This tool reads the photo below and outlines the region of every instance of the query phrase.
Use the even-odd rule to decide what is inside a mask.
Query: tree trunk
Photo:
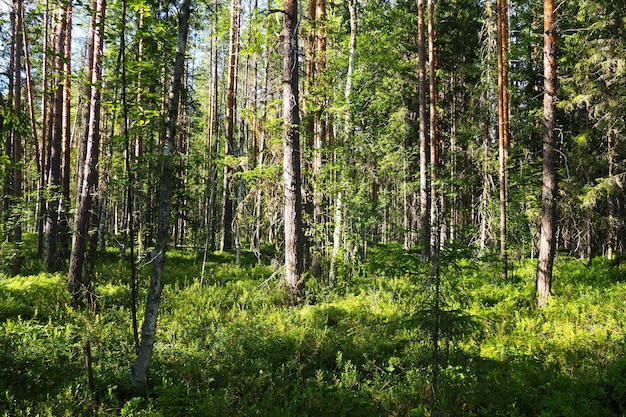
[[[285,262],[285,284],[295,302],[302,286],[301,277],[304,261],[304,251],[302,227],[302,203],[301,190],[302,186],[300,152],[299,116],[298,47],[298,0],[284,0],[283,43],[283,70],[282,74],[283,92],[283,133],[284,151],[283,168],[284,190],[284,228]]]
[[[90,229],[93,225],[92,210],[98,191],[98,166],[100,139],[100,90],[99,83],[102,77],[101,60],[103,48],[105,5],[105,0],[95,0],[92,4],[93,15],[92,20],[89,51],[93,54],[87,60],[91,64],[87,69],[89,85],[88,107],[88,116],[85,121],[85,135],[83,139],[81,155],[84,159],[79,164],[79,180],[77,184],[77,205],[75,214],[71,256],[68,277],[68,287],[75,301],[79,302],[83,295],[87,297],[89,303],[91,298],[90,287],[90,277],[84,277],[84,271],[88,255],[87,250],[87,245]]]
[[[426,79],[426,48],[425,29],[424,0],[417,0],[418,16],[418,62],[419,96],[419,124],[420,168],[420,232],[422,249],[421,251],[423,260],[428,260],[430,257],[430,207],[431,202],[429,192],[428,174],[429,158],[429,145],[427,137],[427,127],[426,120],[427,116],[426,103],[427,92]]]
[[[262,226],[262,209],[263,191],[261,187],[258,187],[255,205],[255,233],[254,231],[255,237],[253,242],[258,251],[257,257],[260,257],[260,250]],[[263,88],[262,86],[263,95],[266,99],[266,103],[264,103],[261,119],[263,121],[267,120],[268,112],[268,108],[267,101],[269,97],[269,75],[270,53],[269,51],[270,45],[266,43],[265,48],[265,54]],[[264,163],[264,158],[266,129],[262,127],[259,138],[256,161],[258,167]]]
[[[239,6],[237,0],[231,0],[230,23],[230,39],[227,87],[226,98],[226,121],[225,126],[226,132],[224,156],[227,157],[233,155],[234,151],[234,121],[236,101],[235,100],[235,93],[237,77],[237,62],[238,48],[237,44]],[[233,218],[233,168],[229,165],[231,161],[227,161],[224,166],[222,214],[222,238],[220,248],[223,251],[231,251],[233,244],[233,232],[232,228]]]
[[[40,174],[42,168],[40,164],[40,153],[36,123],[35,108],[32,74],[32,69],[30,57],[30,52],[26,27],[22,24],[22,37],[24,57],[25,73],[28,100],[31,132],[33,141],[35,155],[35,164],[37,168],[37,173]],[[22,6],[21,11],[21,18],[23,24],[24,21],[24,9]],[[41,191],[38,187],[38,192]]]
[[[203,283],[206,269],[208,250],[215,250],[215,222],[216,202],[217,180],[218,168],[215,158],[217,157],[219,146],[219,127],[218,96],[218,37],[215,32],[211,38],[211,63],[213,71],[210,81],[210,91],[208,125],[207,145],[208,157],[208,164],[210,175],[206,186],[208,189],[208,195],[206,199],[205,219],[206,229],[205,243],[202,268],[201,273],[201,283]],[[213,30],[216,31],[217,12],[214,17],[216,19]]]
[[[350,106],[350,102],[353,76],[356,56],[358,20],[356,5],[356,0],[348,0],[348,5],[350,17],[350,30],[349,57],[344,96],[347,110],[345,115],[344,124],[344,140],[349,142],[352,132],[352,119]],[[336,196],[335,203],[333,239],[333,247],[331,255],[331,259],[329,275],[329,282],[332,286],[336,279],[336,265],[341,247],[341,239],[343,224],[343,209],[341,175],[339,173],[339,189]],[[343,172],[343,165],[340,171]]]
[[[13,184],[11,196],[11,205],[13,213],[11,215],[11,235],[9,240],[15,242],[17,251],[16,255],[13,259],[12,274],[17,276],[20,272],[22,256],[19,248],[22,241],[21,211],[20,207],[22,203],[23,192],[22,187],[22,164],[23,154],[22,135],[18,128],[14,128],[11,133],[12,147],[11,151],[12,175]],[[14,44],[13,50],[14,54],[13,61],[13,106],[18,115],[22,110],[21,94],[22,84],[22,77],[23,25],[22,14],[23,4],[22,0],[14,0],[13,9],[15,16],[15,25],[13,42]]]
[[[122,4],[120,32],[120,54],[119,59],[121,66],[121,72],[120,76],[121,86],[121,99],[122,133],[124,140],[124,168],[126,172],[127,183],[125,189],[126,193],[126,204],[125,208],[128,233],[127,238],[127,242],[124,242],[124,248],[128,245],[129,255],[128,260],[130,268],[130,275],[129,284],[131,292],[130,306],[131,308],[131,317],[135,354],[139,354],[139,337],[137,315],[137,306],[139,286],[139,280],[137,274],[136,256],[135,247],[135,229],[134,206],[136,175],[136,171],[132,168],[136,161],[135,147],[132,144],[129,132],[129,117],[128,113],[129,107],[127,97],[128,83],[126,65],[126,40],[127,8],[126,0]]]
[[[506,280],[508,275],[507,254],[507,220],[506,216],[508,179],[507,166],[509,139],[509,122],[508,115],[509,111],[508,96],[508,0],[498,0],[497,10],[498,68],[498,132],[499,154],[499,187],[500,209],[500,250],[502,266],[502,279]]]
[[[179,103],[189,22],[190,6],[190,0],[181,0],[179,9],[177,43],[176,54],[172,74],[167,111],[168,115],[165,139],[163,145],[159,186],[159,199],[158,224],[150,286],[146,304],[145,314],[141,334],[141,341],[137,357],[130,369],[131,383],[136,393],[147,394],[148,390],[148,372],[155,340],[158,312],[163,284],[162,280],[169,233],[169,218],[171,209],[172,183],[174,172],[173,156],[175,151],[175,141]]]
[[[218,45],[219,39],[217,32],[218,14],[215,14],[214,28],[215,32],[214,37],[214,51],[213,66],[212,89],[212,109],[211,128],[209,134],[209,138],[212,154],[212,165],[210,181],[210,191],[207,216],[209,247],[215,251],[216,244],[215,240],[216,230],[217,192],[217,186],[218,168],[215,159],[218,153],[220,132],[218,87],[219,83],[218,71],[219,49]]]
[[[63,199],[62,200],[61,215],[59,227],[59,239],[60,253],[65,263],[69,256],[70,232],[70,224],[69,220],[70,212],[70,185],[72,173],[71,168],[71,62],[72,20],[73,9],[70,1],[65,5],[64,16],[66,31],[65,38],[63,66],[64,87],[63,92],[62,141],[62,171],[61,186]]]
[[[555,54],[556,42],[554,10],[554,0],[544,0],[544,47],[543,51],[544,65],[543,156],[542,184],[542,204],[541,233],[539,245],[539,254],[536,285],[538,307],[542,308],[546,307],[550,296],[554,258],[556,249],[555,235],[556,225],[556,198],[558,188],[556,170],[556,159],[557,153],[554,133],[555,123],[556,97],[556,63]]]
[[[498,34],[497,10],[495,18],[492,1],[485,1],[484,6],[485,21],[482,36],[482,52],[483,60],[482,64],[485,68],[481,81],[486,87],[480,98],[482,111],[484,115],[483,138],[480,150],[480,162],[482,178],[481,185],[481,192],[478,204],[477,216],[479,223],[479,250],[481,255],[485,254],[488,241],[491,234],[491,199],[493,184],[490,161],[491,157],[490,144],[496,140],[497,108],[498,99],[495,95],[495,88],[492,81],[498,76],[494,74],[492,57],[498,55]]]
[[[38,182],[38,204],[37,229],[38,236],[37,243],[37,252],[38,256],[42,255],[44,250],[44,224],[45,220],[44,212],[46,209],[44,194],[44,190],[47,180],[46,176],[47,136],[48,99],[49,92],[48,79],[48,62],[50,58],[48,42],[49,42],[49,29],[50,25],[49,12],[49,0],[46,0],[44,8],[43,23],[43,41],[42,76],[41,123],[42,127],[41,134],[39,162],[38,164],[40,168]]]
[[[53,69],[55,73],[55,82],[56,86],[53,103],[53,126],[50,147],[49,172],[48,179],[48,191],[51,196],[48,202],[48,213],[46,221],[46,242],[44,256],[44,261],[49,272],[59,271],[63,269],[65,260],[59,236],[59,227],[62,204],[61,186],[62,182],[61,164],[63,152],[63,121],[64,97],[66,93],[64,79],[61,78],[63,67],[65,40],[67,29],[67,20],[63,16],[59,20],[55,36],[55,55]],[[61,10],[58,15],[61,16]]]
[[[325,71],[326,62],[325,58],[326,52],[326,47],[324,27],[324,22],[326,18],[326,0],[309,0],[309,15],[313,28],[309,37],[307,47],[307,94],[311,102],[309,106],[310,113],[307,117],[306,129],[308,132],[308,136],[312,137],[312,175],[313,193],[312,234],[313,246],[311,264],[311,270],[314,276],[320,277],[321,273],[320,257],[323,256],[323,225],[324,221],[323,210],[323,194],[319,180],[322,167],[322,151],[325,129],[322,113],[326,102],[324,90],[322,86],[323,78],[318,77]]]
[[[262,164],[261,150],[262,146],[259,141],[260,137],[259,130],[260,122],[258,112],[258,106],[259,100],[258,96],[259,88],[259,54],[255,53],[253,59],[253,87],[252,110],[253,114],[252,127],[252,155],[250,160],[252,169]],[[260,186],[255,191],[255,201],[253,211],[254,220],[251,227],[250,251],[254,253],[260,263],[260,220],[259,216],[260,212],[260,205],[262,197]],[[258,13],[258,0],[254,0],[253,14]]]
[[[443,195],[439,196],[436,189],[438,176],[438,167],[440,155],[440,147],[437,114],[437,98],[438,100],[437,79],[436,72],[438,68],[436,45],[435,13],[434,0],[428,0],[428,51],[429,73],[429,123],[430,161],[430,198],[431,202],[430,207],[430,223],[431,231],[430,244],[431,248],[435,247],[440,239],[436,231],[442,226],[438,217],[443,206],[442,201]]]

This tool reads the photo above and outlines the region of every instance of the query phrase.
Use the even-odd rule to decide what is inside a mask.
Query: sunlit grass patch
[[[69,295],[66,288],[64,278],[61,274],[53,274],[41,273],[37,275],[10,277],[0,277],[0,320],[18,316],[25,318],[38,317],[45,319],[52,317],[59,318],[64,314],[65,305],[69,303]]]
[[[25,413],[17,404],[18,399],[33,398],[26,406],[43,415],[67,408],[77,415],[120,414],[212,416],[381,415],[428,415],[433,413],[432,389],[437,388],[437,410],[445,415],[533,416],[552,415],[603,416],[626,410],[626,396],[622,381],[626,287],[617,267],[598,261],[590,267],[570,258],[558,261],[554,296],[548,308],[540,311],[534,304],[534,261],[517,262],[508,281],[500,281],[496,266],[472,259],[453,259],[441,269],[438,353],[438,381],[433,388],[433,269],[417,261],[413,253],[396,262],[391,253],[379,252],[377,263],[353,267],[353,275],[340,277],[334,288],[322,279],[306,287],[305,304],[290,306],[274,266],[253,263],[236,265],[232,255],[210,254],[203,279],[199,276],[202,259],[192,252],[173,251],[164,285],[151,373],[154,396],[146,401],[128,401],[128,369],[134,357],[130,315],[129,263],[114,256],[104,257],[96,270],[96,310],[91,311],[71,306],[63,274],[0,279],[0,314],[2,318],[0,366],[6,381],[18,381],[10,370],[22,368],[22,378],[49,382],[54,395],[44,398],[51,390],[38,385],[27,392],[14,385],[2,385],[6,398],[0,405]],[[97,387],[94,395],[85,389],[84,342],[91,342]],[[141,319],[149,277],[149,264],[140,268],[139,314]],[[49,366],[57,375],[44,374]],[[81,407],[67,402],[84,401]]]

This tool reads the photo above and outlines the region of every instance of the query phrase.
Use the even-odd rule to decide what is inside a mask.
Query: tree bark
[[[557,155],[556,142],[554,134],[555,125],[556,95],[556,60],[555,55],[556,41],[554,9],[554,0],[544,0],[544,46],[543,51],[544,71],[543,150],[542,189],[542,204],[541,233],[539,245],[539,255],[536,284],[537,302],[540,308],[546,307],[550,296],[552,279],[553,266],[556,248],[555,236],[556,224],[556,199],[558,188],[556,169],[556,159]]]
[[[128,83],[126,65],[126,39],[127,7],[126,0],[122,2],[119,58],[121,69],[120,79],[121,83],[121,99],[122,133],[124,140],[124,168],[126,172],[127,183],[125,188],[126,198],[125,214],[128,232],[127,238],[127,242],[124,242],[124,248],[128,245],[129,253],[128,261],[130,268],[129,286],[131,291],[130,308],[131,306],[131,317],[135,354],[139,354],[139,336],[137,316],[137,306],[139,286],[139,280],[137,274],[137,270],[135,244],[135,225],[134,206],[136,179],[136,170],[132,168],[136,160],[135,147],[133,146],[129,132],[129,117],[128,113],[129,107],[127,97]]]
[[[38,140],[38,136],[36,124],[35,109],[32,74],[32,69],[30,57],[30,51],[26,27],[23,23],[24,21],[24,9],[22,6],[21,10],[22,32],[22,36],[26,83],[29,108],[30,124],[35,154],[35,161],[38,175],[41,171],[40,158],[40,152]]]
[[[61,168],[64,125],[63,111],[64,107],[64,97],[66,93],[65,80],[61,78],[65,46],[65,38],[67,31],[67,21],[59,8],[59,20],[55,36],[55,55],[53,68],[55,72],[55,82],[56,86],[53,103],[53,126],[50,147],[50,152],[48,182],[48,191],[51,195],[48,205],[48,213],[46,221],[46,242],[44,256],[44,261],[49,272],[60,271],[64,266],[65,260],[59,236],[59,225],[63,199],[61,193],[62,175]]]
[[[442,201],[443,195],[439,196],[437,192],[438,167],[440,156],[440,149],[438,125],[437,112],[437,102],[438,98],[437,79],[436,72],[438,68],[436,45],[435,10],[434,0],[428,0],[427,4],[428,8],[428,52],[429,74],[429,118],[430,166],[430,225],[431,229],[430,244],[431,248],[435,247],[440,239],[437,231],[443,229],[438,218],[440,211],[443,207]]]
[[[356,5],[356,0],[348,0],[348,6],[350,17],[350,30],[349,57],[344,96],[347,109],[344,120],[344,140],[349,142],[352,132],[352,119],[350,106],[350,102],[354,69],[356,57],[358,21]],[[332,286],[336,279],[337,262],[341,248],[341,240],[343,224],[343,207],[342,184],[339,184],[339,188],[335,200],[333,239],[333,244],[329,274],[329,282]],[[340,173],[340,183],[342,177]]]
[[[84,270],[88,259],[87,244],[91,225],[93,227],[92,208],[98,195],[98,165],[100,141],[100,88],[99,83],[102,76],[101,59],[103,50],[105,7],[105,0],[94,0],[92,4],[93,14],[90,29],[90,42],[89,51],[93,54],[88,59],[89,66],[87,70],[89,87],[88,106],[88,116],[85,121],[85,133],[82,146],[83,150],[81,155],[84,159],[79,162],[79,180],[77,184],[77,205],[74,220],[72,247],[68,277],[68,286],[75,302],[79,302],[84,294],[88,303],[92,301],[90,277],[85,277]]]
[[[14,128],[11,134],[11,160],[12,182],[11,205],[13,213],[10,214],[11,218],[11,235],[9,239],[15,243],[17,251],[16,255],[13,259],[12,274],[17,276],[20,272],[22,256],[19,247],[22,241],[21,211],[19,208],[22,203],[23,192],[22,187],[22,166],[23,152],[22,135],[18,128]],[[14,0],[13,7],[13,12],[15,16],[15,25],[13,42],[14,44],[13,50],[14,54],[13,59],[13,106],[18,115],[22,110],[22,103],[21,99],[22,81],[23,25],[22,15],[23,5],[23,0]]]
[[[325,71],[326,63],[326,36],[324,27],[326,16],[326,0],[309,0],[309,18],[312,23],[313,29],[308,41],[307,80],[307,94],[312,102],[309,106],[311,114],[307,115],[308,120],[306,128],[312,138],[312,171],[313,197],[312,232],[313,247],[311,259],[311,269],[314,276],[321,276],[320,257],[324,254],[323,235],[324,224],[323,205],[324,196],[319,180],[322,168],[322,151],[326,128],[324,121],[323,112],[327,102],[326,95],[323,85],[325,79],[319,76]]]
[[[217,198],[217,188],[218,168],[215,159],[218,153],[220,132],[219,113],[219,100],[218,91],[219,79],[218,75],[219,45],[218,47],[219,38],[217,33],[218,15],[219,14],[215,13],[214,30],[214,49],[212,87],[212,116],[210,125],[209,140],[212,152],[212,161],[213,165],[211,171],[209,205],[207,214],[209,246],[214,250],[216,246],[215,238],[216,232],[216,216],[217,206],[216,202]]]
[[[201,273],[201,285],[204,281],[207,261],[208,249],[215,250],[215,222],[217,181],[218,167],[215,158],[217,157],[219,146],[219,126],[218,95],[218,47],[219,40],[216,32],[217,20],[218,16],[216,12],[213,31],[215,31],[211,38],[211,55],[212,75],[209,83],[210,89],[207,142],[208,160],[208,165],[210,173],[206,186],[208,189],[208,195],[206,199],[206,215],[205,219],[206,229],[205,243],[202,268]]]
[[[481,193],[479,198],[477,214],[479,221],[479,249],[481,256],[486,253],[487,244],[491,234],[491,199],[493,184],[490,161],[491,157],[490,144],[496,140],[497,132],[497,105],[499,100],[496,96],[496,88],[493,81],[498,78],[494,71],[491,57],[498,56],[498,11],[494,13],[492,1],[485,1],[484,6],[485,21],[482,36],[483,45],[482,50],[482,64],[485,68],[481,81],[485,86],[485,91],[480,95],[481,107],[484,114],[483,138],[480,150],[481,155],[480,162],[482,178],[481,185]]]
[[[499,160],[499,187],[500,209],[500,250],[502,266],[502,279],[506,281],[508,273],[507,246],[507,220],[506,216],[508,183],[507,166],[509,139],[509,128],[508,79],[508,0],[498,0],[497,10],[498,68],[498,126]]]
[[[424,0],[417,0],[418,16],[418,72],[419,94],[419,125],[420,169],[420,232],[422,249],[421,250],[423,260],[428,260],[430,257],[430,240],[431,236],[430,227],[430,206],[431,202],[429,192],[428,174],[429,158],[429,142],[427,136],[427,125],[426,121],[427,117],[426,100],[427,95],[426,70],[426,49]],[[405,233],[409,233],[408,229]]]
[[[59,236],[60,254],[65,262],[69,256],[70,232],[70,224],[69,220],[70,212],[70,186],[72,174],[71,167],[71,55],[72,33],[72,19],[73,9],[71,1],[66,3],[64,11],[64,16],[66,31],[65,38],[63,68],[63,75],[64,79],[63,83],[62,140],[62,172],[61,185],[63,200],[62,199],[61,216],[59,227]]]
[[[233,155],[234,147],[234,119],[236,102],[235,99],[235,93],[237,77],[237,63],[238,47],[237,43],[239,6],[237,0],[231,0],[230,22],[228,77],[226,96],[226,118],[225,125],[226,133],[224,155],[227,157]],[[232,227],[233,219],[233,170],[228,161],[224,166],[222,214],[222,238],[220,248],[221,251],[231,251],[233,244],[233,231]]]
[[[44,213],[46,206],[44,196],[44,188],[47,182],[46,173],[47,169],[46,165],[47,147],[46,143],[47,135],[48,97],[49,90],[48,81],[48,71],[49,51],[48,51],[50,19],[49,18],[49,0],[46,0],[44,8],[43,23],[43,37],[42,78],[41,123],[42,127],[41,131],[40,152],[38,165],[40,168],[38,182],[38,200],[37,231],[38,235],[37,244],[37,253],[40,257],[44,251],[44,238],[45,218]]]
[[[302,283],[301,278],[304,262],[304,249],[302,227],[302,186],[300,152],[299,86],[298,77],[299,68],[298,57],[298,0],[284,0],[283,40],[283,68],[282,73],[283,95],[283,142],[284,216],[285,274],[285,283],[288,291],[295,302],[299,294]]]
[[[137,357],[130,369],[131,382],[136,394],[148,394],[148,372],[155,340],[158,312],[163,284],[162,280],[169,235],[169,218],[171,210],[172,186],[174,171],[173,157],[175,152],[175,141],[180,95],[185,59],[185,52],[188,34],[190,7],[190,0],[180,0],[178,22],[177,45],[170,86],[167,112],[168,116],[165,139],[163,144],[159,185],[159,200],[158,225],[150,285],[141,333],[141,341]]]

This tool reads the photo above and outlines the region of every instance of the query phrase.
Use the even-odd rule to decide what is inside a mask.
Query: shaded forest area
[[[626,238],[624,186],[626,51],[626,5],[623,0],[555,1],[382,0],[194,1],[93,0],[91,4],[54,0],[0,2],[0,175],[3,199],[0,211],[0,286],[2,407],[7,415],[434,415],[624,415],[623,259]]]

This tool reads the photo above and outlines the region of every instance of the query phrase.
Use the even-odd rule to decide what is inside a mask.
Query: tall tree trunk
[[[84,271],[88,260],[87,245],[90,227],[93,227],[92,209],[98,192],[98,165],[100,141],[100,82],[102,75],[101,60],[103,49],[104,32],[105,0],[93,0],[92,5],[92,24],[90,28],[90,40],[89,51],[93,54],[88,59],[89,66],[87,70],[88,74],[89,94],[87,102],[89,107],[85,124],[85,134],[82,144],[82,152],[78,155],[83,157],[82,161],[79,160],[79,180],[77,184],[77,205],[74,220],[72,247],[68,277],[68,287],[76,302],[80,301],[84,294],[89,304],[92,297],[90,286],[91,277],[85,276]],[[95,260],[89,259],[90,263]]]
[[[130,302],[131,312],[131,317],[135,354],[139,354],[139,337],[137,315],[137,304],[139,281],[137,274],[135,244],[135,228],[134,205],[136,177],[136,172],[133,166],[136,162],[135,146],[132,146],[129,130],[128,102],[127,97],[128,84],[126,66],[126,35],[127,13],[127,1],[123,0],[122,5],[120,28],[120,53],[119,57],[121,69],[120,79],[121,83],[121,97],[122,133],[124,140],[124,162],[127,182],[126,189],[126,208],[125,206],[127,229],[128,229],[127,244],[129,251],[129,255],[128,260],[130,268],[130,275],[129,284],[131,292],[131,298]],[[126,241],[123,246],[126,247]]]
[[[320,81],[317,76],[323,71],[324,63],[323,57],[325,45],[318,41],[322,36],[322,27],[325,16],[325,0],[310,0],[308,6],[308,17],[312,27],[307,39],[305,95],[309,102],[305,107],[307,112],[305,122],[306,137],[311,139],[310,145],[312,153],[311,175],[312,181],[307,181],[305,175],[305,187],[309,188],[312,183],[312,205],[307,204],[307,209],[312,208],[310,232],[312,237],[311,268],[313,275],[319,277],[321,273],[320,259],[322,248],[322,225],[323,221],[322,210],[323,195],[321,189],[319,180],[322,164],[323,127],[321,121],[321,110],[323,100],[320,96]]]
[[[352,133],[352,120],[350,104],[353,76],[356,58],[358,19],[356,4],[356,0],[348,0],[348,5],[350,17],[350,34],[348,67],[346,75],[346,83],[344,95],[347,109],[344,120],[344,141],[350,141]],[[332,286],[336,279],[337,262],[341,248],[341,240],[343,224],[343,205],[342,186],[341,181],[342,177],[339,173],[339,188],[335,200],[333,242],[329,275],[329,282]],[[343,166],[340,171],[343,172]]]
[[[49,50],[49,30],[50,26],[49,9],[49,0],[46,0],[44,8],[43,23],[43,39],[42,80],[41,121],[42,128],[41,132],[39,164],[40,168],[38,182],[38,202],[37,231],[38,235],[37,244],[37,255],[42,256],[44,249],[44,232],[45,214],[46,207],[44,196],[44,190],[47,180],[46,176],[47,170],[46,162],[47,150],[47,136],[48,96],[49,91],[48,74],[48,65],[50,57]]]
[[[262,223],[262,209],[263,191],[262,187],[258,187],[255,205],[255,237],[254,244],[258,251],[258,258],[260,255],[260,250]],[[265,99],[262,112],[261,120],[267,120],[268,112],[268,107],[267,103],[270,95],[269,90],[269,75],[270,53],[270,45],[266,43],[265,48],[264,77],[263,81],[262,94]],[[262,165],[264,162],[264,153],[266,132],[266,128],[261,128],[258,143],[256,162],[258,166]]]
[[[327,53],[326,30],[326,0],[317,0],[317,9],[316,13],[317,23],[317,44],[316,63],[317,85],[321,92],[320,105],[316,112],[315,118],[314,139],[314,178],[319,179],[320,177],[323,163],[322,152],[323,145],[326,138],[330,137],[329,120],[328,122],[329,115],[324,113],[324,109],[328,108],[328,98],[324,73],[326,70],[327,61],[326,57]],[[325,247],[323,234],[325,218],[323,210],[324,195],[322,191],[320,183],[318,179],[315,183],[314,208],[314,212],[317,234],[316,251],[325,254],[324,247]],[[313,265],[313,270],[321,273],[321,267]]]
[[[6,171],[3,176],[2,217],[2,231],[4,234],[3,239],[10,240],[10,232],[8,229],[8,224],[11,201],[12,188],[11,167],[11,160],[13,151],[12,146],[12,135],[10,131],[5,138],[3,150],[7,157],[6,166]],[[14,69],[15,47],[15,41],[18,31],[16,23],[15,3],[10,14],[11,30],[11,42],[9,50],[8,81],[8,91],[7,93],[9,106],[13,104],[14,84],[14,79],[15,73]]]
[[[41,226],[43,222],[43,182],[39,181],[43,169],[41,165],[41,151],[39,147],[37,128],[37,122],[35,114],[35,107],[34,90],[30,55],[30,51],[26,27],[23,23],[25,19],[24,16],[24,7],[21,6],[22,36],[26,83],[31,133],[34,147],[34,154],[37,176],[37,181],[36,190],[37,194],[35,206],[36,231],[38,232],[37,251],[37,255],[41,256],[43,248],[43,232]]]
[[[7,148],[11,156],[12,187],[10,191],[10,201],[9,205],[12,211],[9,214],[11,226],[9,240],[15,243],[17,252],[13,260],[12,271],[13,276],[19,274],[21,267],[21,260],[22,258],[19,247],[22,241],[21,211],[19,208],[22,203],[23,192],[22,187],[22,166],[23,152],[22,135],[18,128],[14,128],[10,134],[10,144]],[[23,4],[22,0],[14,0],[12,13],[14,17],[13,40],[13,44],[11,49],[13,53],[12,60],[12,70],[13,90],[12,94],[13,106],[17,113],[22,113],[22,63],[23,41],[23,27],[22,14]]]
[[[55,36],[53,69],[55,73],[55,90],[53,104],[53,126],[50,145],[50,152],[48,182],[48,191],[51,196],[48,202],[48,213],[46,221],[46,241],[44,259],[47,270],[51,272],[63,269],[65,260],[59,236],[59,225],[62,206],[62,197],[61,190],[62,179],[61,164],[63,151],[64,113],[65,80],[62,76],[66,31],[67,33],[67,20],[60,8],[58,12],[59,17]]]
[[[252,155],[250,159],[252,170],[262,163],[259,151],[261,148],[259,141],[260,137],[259,127],[260,123],[258,112],[258,108],[259,70],[258,66],[259,62],[259,54],[255,53],[253,59],[253,87],[252,110],[253,116],[251,130],[252,128]],[[251,228],[250,251],[254,253],[258,261],[260,261],[260,228],[259,230],[260,219],[257,217],[260,211],[259,203],[262,196],[260,187],[256,187],[254,192],[255,201],[253,211],[254,220]],[[254,0],[253,13],[255,15],[259,13],[258,4],[258,0]]]
[[[95,83],[94,74],[99,72],[94,70],[94,60],[96,57],[95,51],[97,30],[97,13],[95,8],[98,2],[97,0],[92,0],[91,11],[87,43],[87,53],[85,89],[83,95],[84,99],[83,120],[83,134],[81,139],[78,143],[77,150],[76,174],[77,180],[77,188],[75,200],[77,206],[78,206],[81,194],[81,186],[83,182],[84,168],[84,163],[87,158],[87,151],[86,140],[89,135],[91,124],[90,116],[92,111],[91,106],[91,96],[95,89]]]
[[[430,221],[431,233],[430,242],[431,248],[434,248],[440,238],[437,231],[443,230],[442,225],[438,217],[443,206],[442,200],[443,195],[439,196],[436,189],[438,177],[438,170],[440,147],[437,114],[437,102],[438,98],[437,79],[436,72],[438,68],[436,45],[437,34],[435,27],[435,9],[434,0],[428,0],[428,51],[429,73],[429,123],[430,161],[430,198],[431,202],[430,206]]]
[[[172,187],[174,171],[173,157],[175,152],[175,141],[180,95],[185,59],[185,52],[188,34],[190,7],[190,0],[180,0],[178,22],[177,45],[169,92],[166,133],[162,151],[161,168],[159,183],[159,201],[158,224],[150,286],[146,304],[146,308],[141,333],[141,341],[137,357],[130,369],[131,383],[136,393],[147,394],[148,390],[148,372],[155,340],[158,312],[163,284],[162,280],[169,233],[169,218],[171,209]]]
[[[219,46],[219,38],[217,33],[218,15],[219,14],[215,13],[214,30],[214,51],[213,66],[212,89],[212,109],[211,128],[209,134],[209,140],[212,152],[212,165],[210,181],[210,191],[207,216],[209,247],[214,250],[216,246],[215,237],[217,202],[217,186],[218,168],[215,159],[218,153],[220,132],[218,87],[219,83],[218,74]]]
[[[59,227],[59,245],[61,249],[60,253],[65,263],[69,256],[70,234],[70,186],[72,174],[71,167],[71,66],[72,18],[73,10],[71,1],[66,3],[64,10],[64,23],[66,28],[63,61],[63,93],[62,138],[62,172],[61,185],[63,200],[62,198],[61,217]]]
[[[498,31],[497,12],[494,17],[493,1],[484,1],[484,12],[485,18],[481,35],[483,45],[481,54],[483,58],[483,65],[485,69],[481,81],[486,87],[480,97],[482,111],[484,115],[483,138],[480,150],[481,170],[482,176],[481,191],[477,213],[479,224],[479,248],[481,255],[485,254],[488,239],[490,235],[490,211],[493,182],[490,164],[491,153],[490,145],[496,139],[497,110],[496,110],[498,99],[495,94],[496,89],[493,84],[493,80],[498,77],[494,74],[493,65],[493,57],[498,55],[498,44],[497,35]]]
[[[434,0],[428,0],[428,51],[429,73],[429,130],[430,152],[430,197],[431,201],[430,214],[430,243],[431,251],[429,256],[434,265],[434,301],[432,310],[433,326],[431,335],[433,348],[432,363],[432,372],[433,402],[436,403],[439,369],[440,308],[440,286],[441,282],[439,253],[441,238],[439,230],[443,233],[443,224],[439,218],[440,212],[443,208],[443,202],[438,199],[437,187],[439,156],[439,138],[437,114],[437,80],[436,73],[438,66],[436,51],[436,44],[437,35],[435,27],[435,9]],[[443,194],[439,197],[443,199]]]
[[[145,216],[138,214],[136,219],[137,243],[137,255],[139,259],[143,254],[143,237],[145,236],[146,226],[144,222]],[[137,129],[133,136],[133,145],[134,149],[132,152],[137,163],[142,160],[145,143],[142,139],[141,129]],[[144,80],[144,75],[143,71],[139,71],[137,75],[137,84],[136,101],[139,113],[142,114],[144,110],[144,96],[143,92]],[[145,197],[144,190],[141,186],[136,188],[134,207],[140,214],[142,210],[147,204],[149,199]],[[145,34],[139,37],[137,48],[136,57],[137,62],[141,64],[144,60],[145,40]],[[137,11],[138,15],[137,20],[137,31],[140,33],[145,33],[145,11],[144,6]],[[140,172],[140,163],[137,167],[137,171]]]
[[[239,30],[238,25],[239,5],[237,0],[231,0],[230,20],[228,76],[226,96],[226,119],[225,157],[233,155],[235,150],[234,143],[235,105],[236,107],[235,94],[237,79],[238,32]],[[233,231],[232,227],[233,219],[233,168],[229,165],[232,161],[227,161],[224,166],[222,213],[222,238],[220,248],[223,251],[231,251],[233,244]]]
[[[21,257],[20,248],[22,239],[21,216],[22,211],[20,207],[22,203],[22,162],[23,156],[22,131],[17,125],[13,125],[6,138],[4,150],[9,162],[7,171],[4,177],[4,185],[3,206],[7,240],[14,243],[15,255],[13,259],[12,272],[13,276],[19,274],[21,267]],[[11,39],[8,72],[8,103],[13,106],[15,114],[22,115],[22,73],[23,29],[22,15],[23,5],[22,0],[14,0],[10,14],[11,28]]]
[[[296,302],[302,284],[301,275],[304,264],[304,246],[302,228],[302,186],[300,152],[299,86],[298,77],[299,70],[298,55],[298,0],[284,0],[284,14],[282,39],[283,43],[283,68],[282,72],[283,94],[283,133],[284,151],[283,168],[284,190],[284,228],[285,262],[285,285]]]
[[[40,174],[42,168],[40,164],[40,152],[38,140],[37,123],[35,113],[35,107],[32,74],[32,69],[30,57],[30,52],[26,27],[23,23],[24,21],[24,7],[21,8],[22,34],[22,38],[24,54],[25,76],[26,79],[27,93],[29,108],[30,124],[35,154],[35,162],[37,169],[37,173]]]
[[[556,199],[558,188],[556,168],[556,161],[557,153],[555,136],[556,84],[557,79],[556,66],[556,41],[554,9],[554,0],[544,0],[544,46],[543,50],[544,76],[543,153],[542,186],[542,206],[541,229],[537,275],[536,283],[537,301],[540,308],[546,307],[550,296],[552,279],[553,266],[556,248],[555,236],[556,224]]]
[[[427,116],[426,101],[427,94],[426,71],[426,46],[424,0],[417,0],[418,16],[418,59],[419,99],[419,127],[420,181],[420,231],[422,250],[422,259],[426,260],[430,258],[430,206],[431,202],[429,192],[428,174],[429,158],[429,145],[427,135],[427,125],[426,120]]]
[[[497,8],[498,70],[498,132],[499,154],[499,186],[500,208],[500,250],[502,266],[502,279],[506,281],[508,273],[507,250],[507,220],[506,216],[508,183],[507,178],[507,166],[509,139],[509,120],[508,116],[509,112],[508,95],[508,0],[498,0]]]
[[[219,136],[218,89],[218,47],[219,39],[215,32],[211,38],[211,58],[212,73],[209,85],[210,87],[207,144],[208,157],[207,157],[208,167],[210,174],[206,188],[208,188],[208,194],[206,198],[205,219],[206,232],[201,275],[201,283],[203,283],[206,269],[207,259],[209,249],[215,250],[215,222],[216,202],[217,180],[218,168],[215,158],[217,157],[219,146],[218,140]],[[215,13],[215,19],[217,19],[217,13]],[[216,31],[216,23],[213,30]]]

